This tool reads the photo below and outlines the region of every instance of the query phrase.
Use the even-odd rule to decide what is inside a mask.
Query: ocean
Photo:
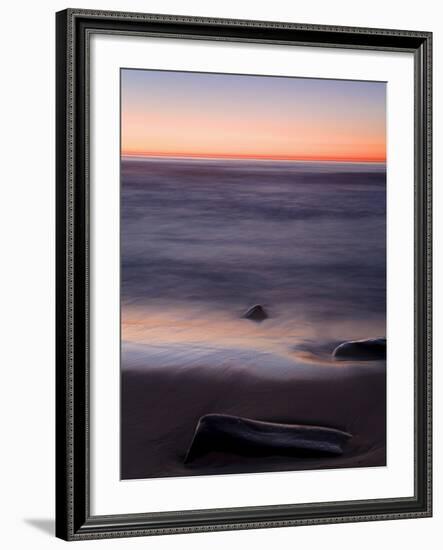
[[[384,164],[292,161],[147,158],[126,158],[121,164],[121,302],[124,340],[149,343],[193,343],[221,347],[231,345],[283,351],[310,342],[384,336],[386,308],[386,172]],[[260,324],[244,321],[242,314],[255,304],[263,305],[270,319]]]

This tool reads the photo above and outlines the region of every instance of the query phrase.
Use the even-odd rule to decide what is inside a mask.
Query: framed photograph
[[[69,9],[57,14],[57,183],[57,356],[56,534],[68,540],[426,517],[431,516],[431,33],[422,32]]]

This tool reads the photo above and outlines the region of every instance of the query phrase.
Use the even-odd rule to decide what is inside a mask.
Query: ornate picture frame
[[[292,23],[202,18],[182,16],[70,9],[57,13],[56,58],[57,78],[56,133],[56,254],[56,511],[56,536],[66,540],[152,535],[397,519],[429,517],[432,513],[432,374],[431,369],[432,339],[432,283],[431,266],[432,256],[431,203],[432,161],[432,33],[427,32],[312,25]],[[410,407],[414,408],[413,447],[413,495],[371,499],[338,500],[321,502],[269,504],[261,501],[249,506],[177,510],[172,501],[170,511],[143,511],[139,513],[95,514],[91,507],[91,481],[94,471],[91,467],[91,440],[96,434],[91,428],[91,377],[95,366],[91,363],[90,286],[91,269],[90,224],[94,213],[90,208],[92,151],[90,145],[91,90],[90,85],[91,38],[96,35],[217,41],[223,43],[241,43],[381,52],[403,52],[413,55],[414,73],[414,280],[414,395]]]

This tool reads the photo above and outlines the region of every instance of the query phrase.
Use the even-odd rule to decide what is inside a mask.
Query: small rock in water
[[[381,360],[386,359],[386,338],[377,338],[375,339],[370,339],[354,341],[344,342],[334,349],[333,355],[336,359],[343,360]]]
[[[253,305],[243,316],[244,318],[257,322],[261,322],[268,318],[268,315],[264,308],[260,305]]]

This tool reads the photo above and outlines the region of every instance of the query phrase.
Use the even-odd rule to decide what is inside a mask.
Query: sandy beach
[[[122,372],[122,436],[121,475],[123,479],[294,470],[328,468],[384,466],[386,461],[385,430],[385,362],[345,363],[324,362],[314,369],[312,364],[267,353],[258,353],[252,350],[197,348],[182,346],[147,346],[123,344],[124,368]],[[207,413],[221,413],[242,416],[263,421],[317,425],[335,428],[351,433],[352,437],[342,456],[309,459],[274,455],[252,457],[234,453],[210,452],[190,465],[185,465],[184,460],[199,418]]]

